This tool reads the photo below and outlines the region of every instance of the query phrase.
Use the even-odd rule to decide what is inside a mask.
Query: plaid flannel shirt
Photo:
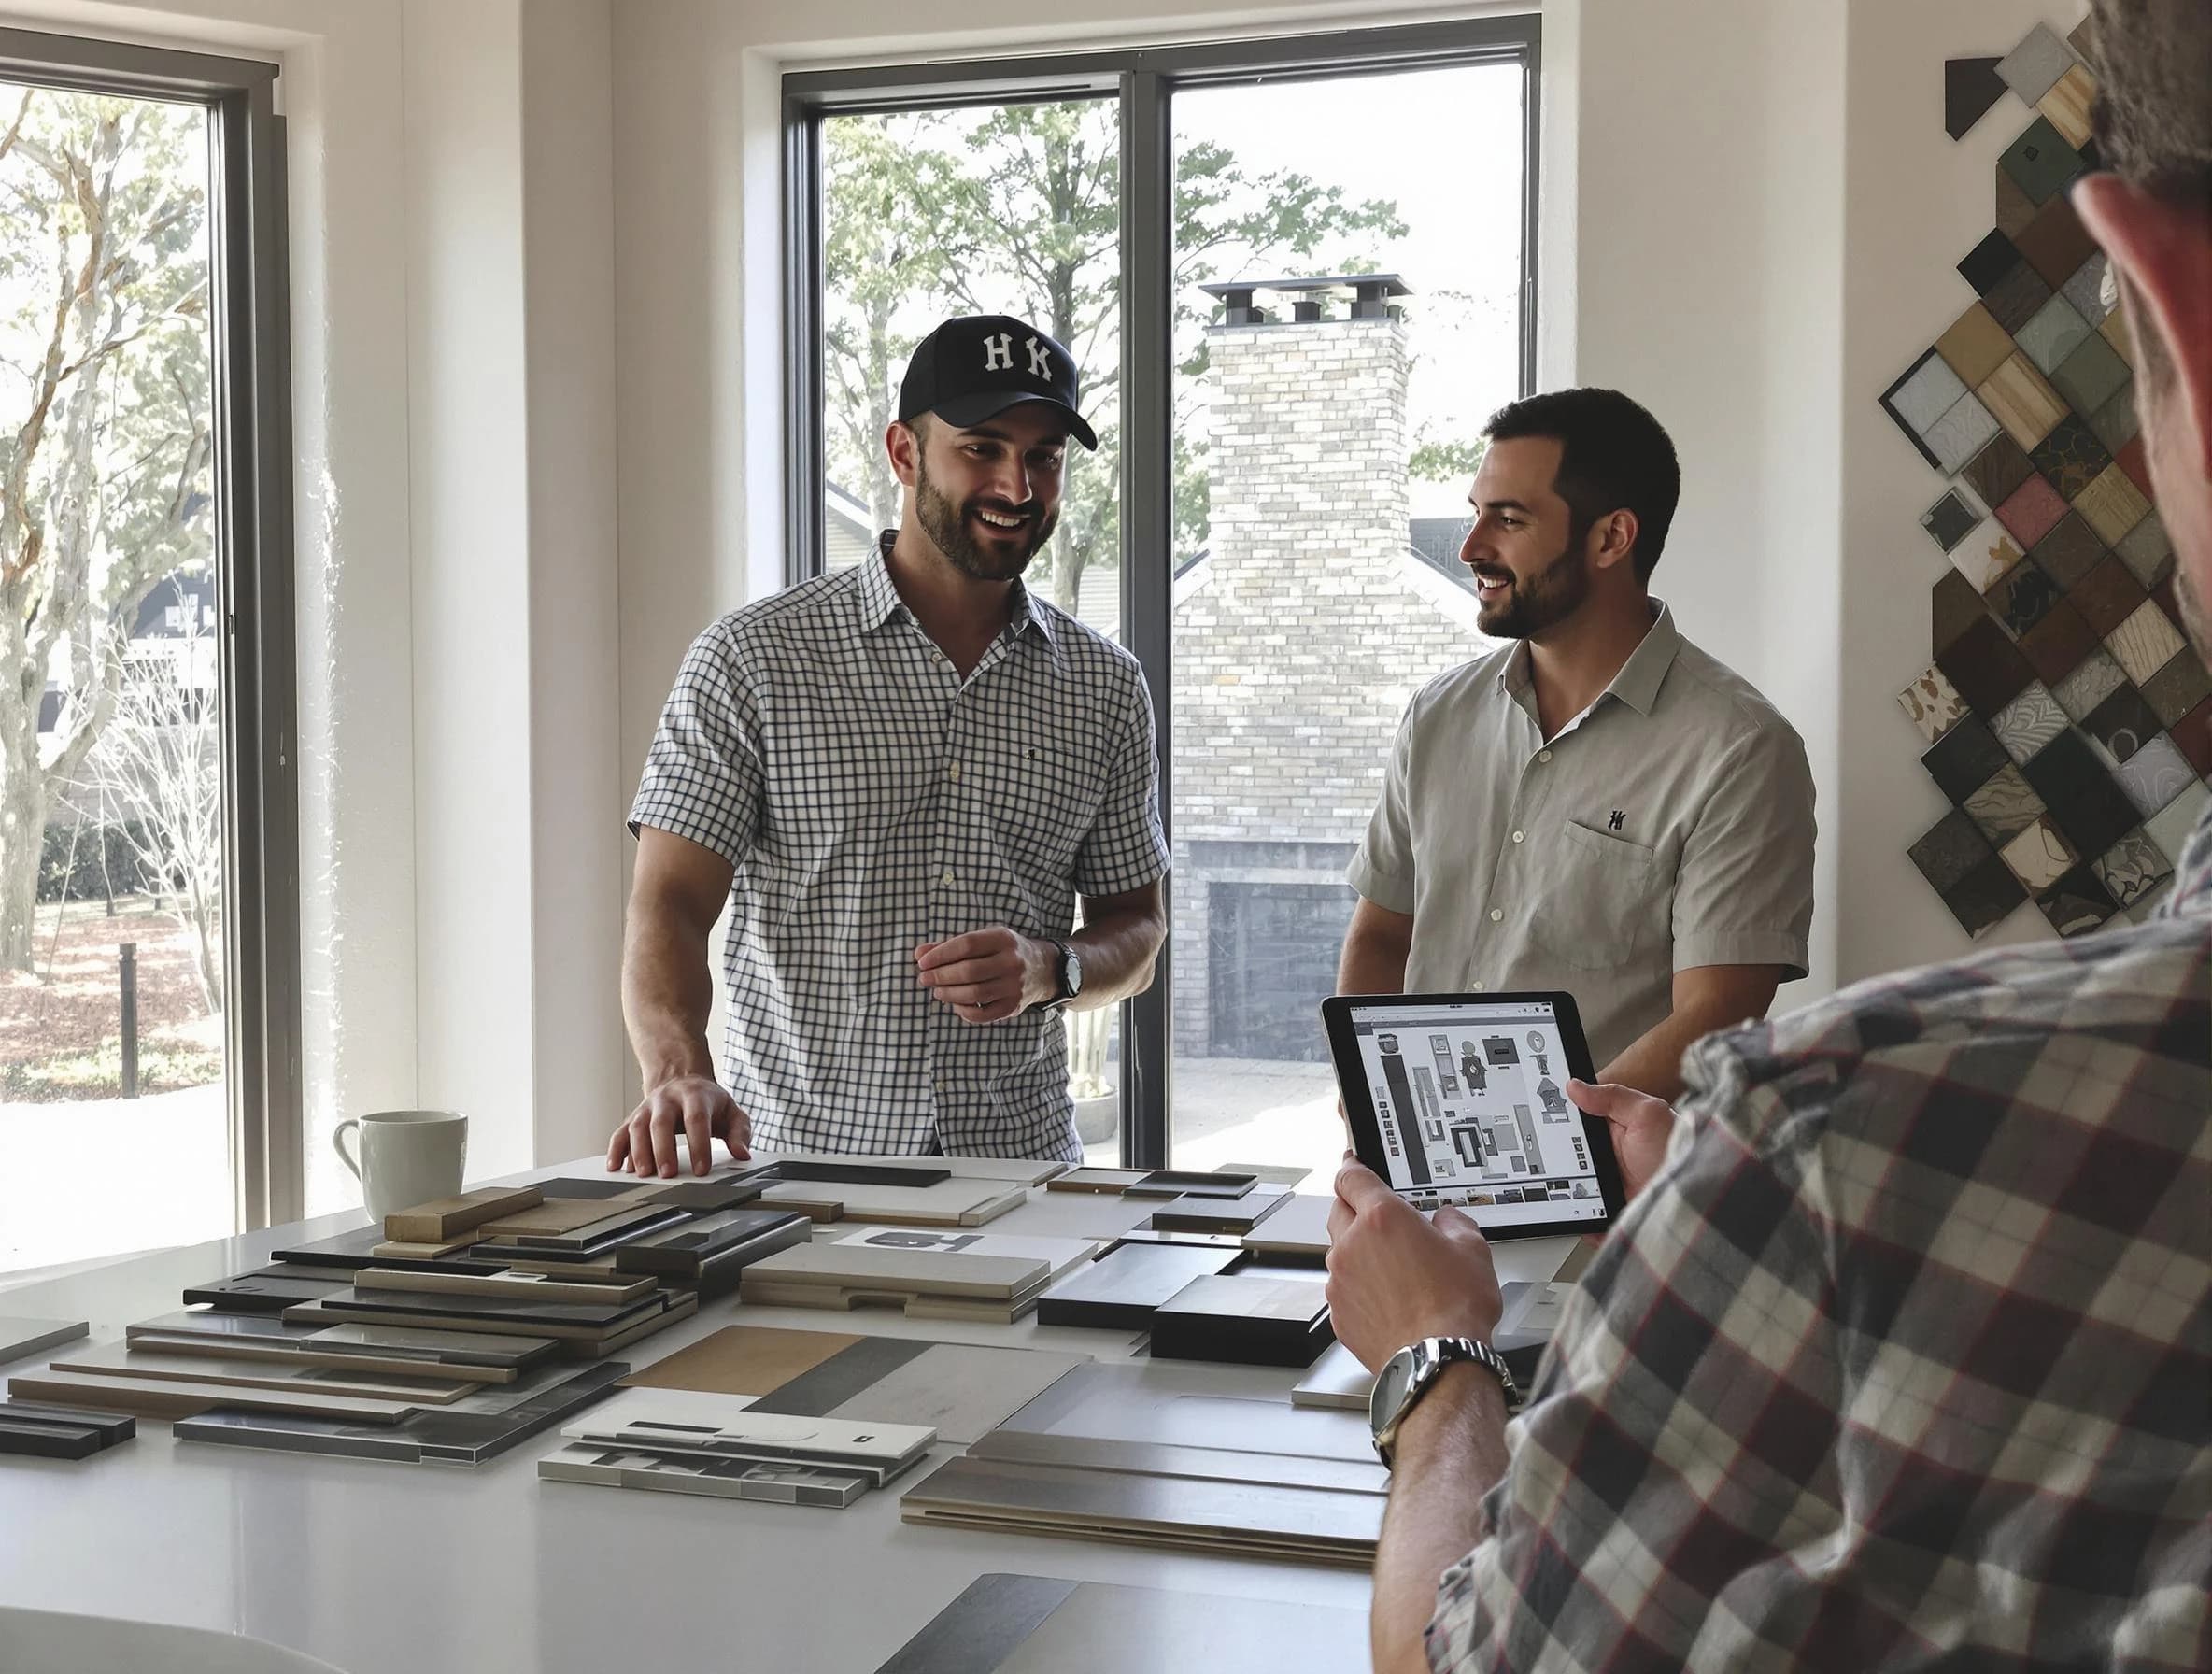
[[[1992,954],[1870,982],[1786,1017],[1701,1042],[1689,1056],[1689,1087],[1665,1164],[1601,1249],[1562,1323],[1528,1408],[1508,1429],[1510,1467],[1482,1504],[1481,1544],[1442,1577],[1427,1657],[1440,1670],[2101,1669],[2212,1669],[2212,816],[2198,826],[2160,915],[2137,928]]]
[[[802,583],[721,618],[700,635],[679,668],[631,812],[631,830],[649,825],[715,850],[733,865],[733,908],[724,961],[729,998],[721,1073],[766,1149],[1004,1156],[1079,1162],[1061,1015],[1031,1012],[986,1027],[969,1023],[918,985],[915,946],[1000,924],[1034,937],[1069,935],[1077,897],[1123,894],[1158,880],[1170,865],[1158,811],[1154,719],[1142,674],[1131,654],[1015,583],[1011,620],[964,682],[900,600],[886,565],[891,532],[858,567]]]

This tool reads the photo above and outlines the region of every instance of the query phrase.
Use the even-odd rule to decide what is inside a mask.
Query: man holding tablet
[[[1571,991],[1605,1078],[1669,1098],[1679,1089],[1680,1053],[1701,1034],[1765,1014],[1780,982],[1805,975],[1812,905],[1813,786],[1800,738],[1753,688],[1682,638],[1668,610],[1646,590],[1679,500],[1680,473],[1671,441],[1648,412],[1618,391],[1584,388],[1534,397],[1501,409],[1484,429],[1490,443],[1469,495],[1475,519],[1460,554],[1477,579],[1481,630],[1514,643],[1435,679],[1413,698],[1395,743],[1379,806],[1346,874],[1360,897],[1341,956],[1339,993]]]

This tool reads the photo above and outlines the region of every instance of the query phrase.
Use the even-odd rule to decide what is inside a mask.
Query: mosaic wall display
[[[1897,698],[1921,739],[1921,761],[1952,807],[1910,850],[1912,859],[1964,929],[1978,937],[2030,899],[2062,936],[2145,916],[2167,886],[2186,836],[2212,801],[2212,677],[2181,631],[2171,546],[2154,506],[2134,406],[2132,346],[2106,283],[2106,263],[2068,201],[2067,186],[2098,164],[2089,120],[2095,89],[2087,23],[2068,38],[2040,25],[2003,59],[1953,60],[1945,65],[1946,130],[1957,140],[2011,96],[2032,118],[1996,167],[1994,227],[1957,265],[1975,300],[1880,397],[1881,405],[1945,484],[1921,522],[1946,568],[1932,589],[1932,662]]]

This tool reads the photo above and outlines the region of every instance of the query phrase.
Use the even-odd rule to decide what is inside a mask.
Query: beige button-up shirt
[[[1414,919],[1405,991],[1416,993],[1564,989],[1574,995],[1598,1071],[1671,1012],[1673,972],[1702,966],[1756,964],[1785,966],[1785,981],[1806,975],[1813,884],[1814,790],[1802,740],[1753,687],[1680,636],[1666,607],[1655,602],[1654,624],[1600,698],[1548,742],[1541,735],[1525,643],[1516,643],[1438,677],[1414,696],[1397,733],[1380,803],[1346,875],[1362,897]]]

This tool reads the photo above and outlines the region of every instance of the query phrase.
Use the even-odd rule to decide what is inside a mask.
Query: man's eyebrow
[[[1480,511],[1486,508],[1492,510],[1513,510],[1528,516],[1534,516],[1533,509],[1517,500],[1508,499],[1492,500],[1486,503],[1478,499],[1474,494],[1470,493],[1468,500],[1470,507]]]
[[[1009,433],[987,422],[962,430],[957,434],[1013,444],[1017,440]],[[1029,444],[1031,447],[1050,447],[1064,448],[1069,438],[1063,434]]]

